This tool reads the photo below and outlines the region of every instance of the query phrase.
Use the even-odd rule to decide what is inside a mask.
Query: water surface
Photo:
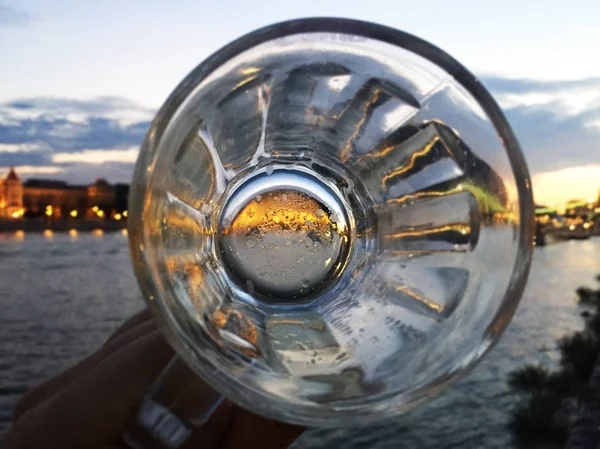
[[[0,382],[0,443],[8,430],[13,408],[20,395],[28,388],[56,374],[99,347],[115,328],[129,316],[144,307],[131,268],[126,236],[120,233],[108,234],[30,234],[0,234]],[[472,447],[505,449],[512,447],[510,435],[505,429],[508,413],[518,398],[507,390],[505,383],[506,374],[513,368],[527,362],[556,363],[558,357],[555,341],[563,335],[583,326],[576,307],[574,289],[581,285],[593,285],[595,275],[600,272],[600,237],[586,241],[572,241],[536,249],[530,278],[523,301],[511,325],[499,343],[476,369],[433,403],[411,414],[369,429],[307,432],[295,445],[299,448],[455,448]]]

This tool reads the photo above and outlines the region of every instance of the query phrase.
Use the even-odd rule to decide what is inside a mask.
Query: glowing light
[[[92,231],[92,235],[99,237],[103,235],[104,233],[105,232],[101,229],[95,229]]]
[[[53,214],[53,207],[50,205],[46,207],[45,214],[49,217],[51,217]]]
[[[72,210],[70,213],[70,216],[74,218],[76,218],[78,216],[78,212],[76,210]]]
[[[583,224],[584,229],[588,229],[593,225],[589,222],[587,222]]]
[[[75,229],[71,229],[69,230],[69,234],[72,238],[76,238],[78,235],[78,231]]]
[[[127,229],[123,229],[122,228],[121,233],[123,236],[127,236],[128,235],[128,231]]]
[[[123,217],[127,218],[128,216],[128,212],[126,209],[125,212],[124,210],[122,214],[123,216]]]
[[[26,233],[22,230],[17,230],[14,235],[15,239],[20,241],[24,240],[25,234]]]
[[[52,239],[54,234],[52,230],[50,229],[45,229],[43,233],[44,237],[48,239]]]
[[[98,212],[99,208],[98,206],[93,206],[92,209],[93,212]]]
[[[570,225],[569,228],[569,230],[573,231],[573,229],[574,231],[576,227],[575,226],[575,225]]]
[[[104,215],[104,211],[100,210],[99,209],[96,213],[99,218],[103,218],[105,214]]]
[[[118,221],[119,219],[120,221],[122,217],[121,214],[117,213],[114,215],[114,219]]]

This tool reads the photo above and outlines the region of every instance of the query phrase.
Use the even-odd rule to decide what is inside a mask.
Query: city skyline
[[[457,1],[450,7],[441,1],[412,5],[409,14],[394,3],[376,9],[361,2],[345,2],[343,12],[335,3],[306,1],[299,5],[265,4],[260,13],[250,5],[228,1],[208,8],[191,2],[174,7],[158,2],[130,1],[95,5],[66,0],[49,5],[39,0],[5,2],[0,8],[0,52],[8,70],[0,72],[0,177],[13,165],[23,178],[38,177],[60,179],[73,183],[88,183],[101,176],[112,182],[129,182],[139,145],[157,108],[176,85],[197,63],[226,43],[248,31],[281,20],[312,15],[340,15],[383,23],[418,35],[445,49],[477,74],[503,108],[524,149],[532,175],[536,202],[558,207],[573,198],[596,198],[600,179],[600,69],[595,58],[589,58],[600,35],[594,20],[600,13],[600,6],[590,1],[576,8],[557,2],[545,3],[542,17],[538,7],[521,5],[513,0],[492,6]]]

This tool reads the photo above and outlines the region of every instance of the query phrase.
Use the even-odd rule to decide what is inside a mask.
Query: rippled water
[[[131,269],[126,238],[123,234],[35,235],[0,235],[0,422],[0,443],[8,428],[13,407],[19,397],[27,388],[52,376],[97,348],[118,324],[143,306]],[[582,284],[593,285],[595,275],[600,272],[600,238],[585,241],[573,241],[536,249],[529,283],[522,303],[513,322],[500,342],[473,372],[432,404],[390,423],[369,429],[307,432],[296,444],[296,448],[398,448],[452,448],[457,447],[511,448],[510,435],[505,429],[508,412],[517,399],[505,386],[506,375],[513,367],[535,360],[550,364],[557,362],[555,339],[582,326],[575,303],[574,289]]]

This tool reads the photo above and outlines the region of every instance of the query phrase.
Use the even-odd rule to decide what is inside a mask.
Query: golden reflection
[[[411,154],[410,158],[408,163],[396,169],[391,171],[382,177],[382,185],[384,188],[387,182],[395,177],[406,173],[413,169],[415,164],[418,159],[427,155],[440,140],[439,136],[435,136],[422,149]]]
[[[406,203],[412,203],[418,200],[423,199],[428,199],[430,198],[448,196],[457,193],[459,193],[465,190],[463,185],[459,184],[457,187],[444,191],[431,191],[419,192],[412,194],[408,194],[403,196],[399,198],[395,198],[391,199],[386,202],[387,204],[402,205]]]
[[[413,299],[423,305],[429,309],[434,311],[438,313],[442,313],[444,309],[443,306],[417,293],[409,288],[405,286],[395,286],[393,289]]]
[[[78,232],[76,229],[70,229],[69,232],[70,237],[73,238],[77,238],[79,233]]]
[[[122,216],[120,213],[116,213],[114,216],[114,219],[118,221],[121,220]]]
[[[408,237],[421,237],[438,234],[445,232],[457,232],[463,235],[468,235],[471,231],[470,225],[464,224],[450,224],[446,225],[411,231],[406,231],[389,234],[386,235],[385,238],[394,239],[400,239]]]
[[[43,236],[48,239],[52,239],[54,235],[53,231],[50,229],[45,229],[43,232]]]
[[[25,237],[25,232],[22,230],[17,230],[14,235],[14,238],[19,241],[23,241]]]
[[[103,235],[104,233],[105,232],[101,229],[94,229],[91,233],[93,235],[98,237]]]
[[[340,154],[340,160],[345,163],[351,154],[353,141],[357,138],[364,124],[369,117],[369,110],[376,104],[380,97],[382,93],[380,89],[376,88],[373,92],[370,97],[363,106],[360,120],[355,124],[353,131],[351,135],[346,142],[346,143]]]
[[[235,234],[248,235],[252,234],[261,235],[278,230],[294,230],[299,233],[314,234],[322,241],[328,243],[332,241],[332,230],[341,234],[345,231],[343,223],[335,215],[329,216],[315,199],[296,191],[270,192],[256,197],[243,208],[234,219],[229,228],[222,231],[222,235]]]
[[[321,331],[325,331],[326,327],[324,321],[320,320],[305,320],[301,319],[281,318],[271,319],[268,323],[268,327],[271,328],[274,326],[283,325],[290,325],[299,326],[305,329],[311,329]]]
[[[239,349],[245,354],[252,357],[259,357],[258,350],[254,349],[258,346],[258,331],[255,325],[244,315],[237,310],[233,310],[227,307],[221,307],[215,314],[213,318],[213,323],[219,328],[239,337],[250,344],[255,348],[244,347]]]
[[[258,76],[254,75],[253,76],[249,76],[238,83],[232,88],[232,92],[234,92],[238,90],[240,88],[252,82],[258,78]]]
[[[78,215],[78,214],[77,210],[72,210],[70,213],[70,215],[72,218],[76,218]]]
[[[128,230],[125,228],[121,230],[121,234],[124,236],[127,236],[128,234]]]
[[[242,75],[250,75],[258,73],[261,69],[260,67],[252,66],[242,69],[240,72]]]

